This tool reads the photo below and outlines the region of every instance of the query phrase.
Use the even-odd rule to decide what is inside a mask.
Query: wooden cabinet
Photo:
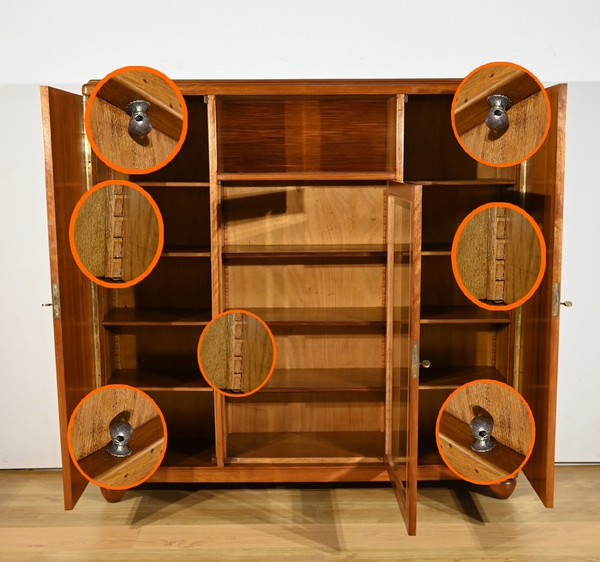
[[[437,411],[451,391],[467,381],[483,378],[507,381],[523,394],[533,411],[538,431],[533,455],[523,470],[546,506],[552,507],[560,269],[566,85],[549,88],[553,119],[547,141],[534,157],[514,168],[493,168],[480,165],[463,152],[451,132],[450,105],[458,80],[406,80],[402,81],[179,81],[189,112],[189,133],[180,153],[167,166],[152,174],[127,178],[145,188],[159,205],[165,225],[165,249],[153,273],[133,288],[111,289],[95,286],[78,270],[69,252],[67,230],[71,212],[82,193],[97,181],[121,177],[100,163],[86,146],[82,121],[82,97],[42,87],[52,276],[58,295],[54,313],[66,508],[73,508],[86,483],[69,461],[65,429],[74,406],[88,391],[103,384],[127,383],[147,391],[164,411],[168,429],[168,451],[152,482],[296,482],[391,481],[411,535],[416,532],[418,481],[454,479],[437,452],[434,433]],[[520,204],[536,219],[545,237],[548,266],[539,290],[526,304],[508,313],[477,308],[461,292],[452,275],[450,251],[455,229],[473,208],[492,200]],[[210,318],[230,308],[244,308],[262,317],[274,333],[277,349],[276,371],[264,389],[246,398],[223,398],[204,382],[197,365],[195,346]],[[95,83],[88,83],[82,90],[88,95]]]

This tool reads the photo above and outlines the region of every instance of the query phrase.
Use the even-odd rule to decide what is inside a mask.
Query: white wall
[[[568,114],[564,233],[563,297],[575,301],[574,309],[563,310],[561,330],[557,457],[559,461],[600,461],[600,417],[596,398],[600,393],[598,326],[600,315],[598,249],[598,213],[600,198],[595,165],[600,146],[594,117],[600,96],[599,42],[597,28],[600,4],[593,0],[523,2],[500,11],[481,1],[430,2],[368,1],[272,1],[168,2],[151,0],[135,5],[111,1],[95,3],[70,0],[59,3],[19,2],[3,5],[0,21],[1,85],[0,94],[0,227],[2,250],[0,349],[0,467],[49,467],[60,466],[51,311],[40,306],[50,298],[42,145],[38,84],[48,84],[75,91],[90,78],[100,78],[117,67],[136,64],[153,66],[173,78],[311,78],[460,77],[486,61],[509,60],[526,66],[544,82],[570,81]]]

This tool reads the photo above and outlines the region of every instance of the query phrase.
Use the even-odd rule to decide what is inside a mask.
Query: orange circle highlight
[[[452,270],[456,281],[464,295],[476,305],[488,310],[495,311],[509,311],[521,305],[531,298],[540,285],[546,269],[546,247],[542,231],[531,215],[516,205],[510,203],[494,202],[485,204],[471,211],[460,224],[455,234],[452,245],[451,252],[451,256]],[[457,263],[457,250],[460,237],[467,223],[477,214],[487,209],[496,207],[503,207],[511,209],[519,213],[527,219],[536,233],[540,246],[541,261],[538,276],[530,289],[524,296],[512,303],[505,305],[492,305],[485,303],[473,296],[461,280]]]
[[[80,199],[76,205],[71,216],[69,227],[69,243],[72,255],[79,268],[85,276],[95,283],[106,288],[117,289],[122,289],[133,286],[141,281],[150,274],[156,265],[161,255],[164,243],[164,222],[158,206],[149,193],[138,185],[127,180],[107,180],[97,184],[85,193]],[[143,273],[131,280],[123,283],[111,283],[98,278],[91,273],[83,263],[78,254],[75,242],[75,225],[78,213],[86,200],[91,194],[98,190],[110,185],[125,185],[141,193],[148,201],[154,210],[158,223],[158,240],[157,249],[153,258],[146,270]]]
[[[112,384],[103,386],[93,390],[84,397],[80,401],[74,410],[69,421],[67,429],[67,441],[68,449],[71,460],[82,476],[92,483],[104,489],[119,490],[126,490],[138,486],[147,480],[154,474],[161,464],[166,453],[167,445],[167,425],[163,413],[156,403],[149,395],[137,388],[124,384]],[[135,391],[144,396],[155,408],[160,418],[163,429],[164,438],[163,447],[156,466],[150,471],[148,475],[136,482],[125,486],[112,486],[100,483],[89,476],[83,471],[78,462],[73,451],[71,436],[72,427],[76,415],[86,400],[97,393],[108,388],[123,388]]]
[[[197,358],[199,367],[203,377],[209,385],[214,390],[222,395],[234,398],[241,398],[249,396],[257,392],[264,387],[271,377],[275,368],[277,353],[277,349],[274,337],[268,325],[257,315],[249,311],[241,309],[232,309],[223,312],[211,320],[203,330],[198,342],[197,351]],[[245,393],[228,393],[217,387],[211,382],[206,374],[202,364],[201,355],[201,348],[203,340],[210,326],[217,320],[224,316],[233,313],[239,313],[246,314],[253,317],[263,325],[269,335],[273,350],[273,356],[271,365],[268,374],[260,385],[252,391]]]
[[[115,70],[103,78],[94,88],[87,101],[85,111],[84,120],[86,135],[92,149],[101,161],[108,166],[113,169],[128,175],[137,174],[147,174],[155,171],[167,165],[178,153],[182,146],[187,134],[188,124],[188,112],[185,100],[180,90],[174,82],[164,74],[154,68],[143,66],[127,66]],[[90,124],[91,116],[91,109],[99,91],[110,79],[122,73],[133,71],[146,72],[153,74],[168,83],[174,91],[182,109],[182,119],[183,121],[181,135],[175,147],[171,153],[167,158],[155,165],[147,168],[127,168],[116,164],[112,162],[103,155],[93,137]]]
[[[482,65],[470,72],[460,83],[454,95],[451,106],[451,122],[453,131],[456,139],[462,148],[467,154],[478,162],[484,165],[498,168],[509,167],[517,165],[532,157],[544,143],[547,137],[550,128],[551,114],[551,107],[549,98],[547,92],[538,78],[527,69],[515,63],[504,61],[497,61]],[[527,73],[539,86],[544,98],[548,116],[544,132],[541,139],[536,147],[528,154],[524,157],[514,162],[499,164],[486,161],[476,156],[469,151],[461,139],[456,127],[455,120],[455,106],[461,89],[466,82],[476,73],[486,68],[500,65],[511,66]]]
[[[535,442],[536,430],[533,414],[529,405],[525,400],[520,393],[506,383],[490,379],[479,379],[465,384],[454,390],[446,399],[441,407],[437,417],[435,431],[437,448],[446,466],[460,479],[479,485],[489,485],[496,484],[515,477],[528,461],[532,453]],[[462,475],[453,468],[446,458],[440,445],[439,432],[440,421],[443,412],[451,398],[466,387],[479,383],[491,383],[508,388],[511,391],[516,394],[525,406],[531,421],[532,427],[532,437],[530,446],[522,463],[509,475],[493,481],[479,481],[467,478]]]

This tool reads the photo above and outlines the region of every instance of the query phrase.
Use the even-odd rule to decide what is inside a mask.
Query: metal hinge
[[[553,283],[552,290],[552,313],[553,317],[559,317],[560,301],[560,283],[556,282],[558,283]]]
[[[412,343],[412,352],[411,373],[411,377],[416,380],[419,376],[420,359],[419,356],[419,343]]]
[[[59,288],[58,283],[52,283],[52,297],[53,317],[57,319],[61,317],[60,306]]]

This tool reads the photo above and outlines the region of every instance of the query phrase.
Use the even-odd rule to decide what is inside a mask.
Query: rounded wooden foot
[[[515,477],[502,482],[490,485],[489,487],[492,492],[496,498],[501,499],[508,499],[515,490],[517,481]]]
[[[100,490],[106,501],[110,503],[116,503],[120,501],[123,497],[125,493],[125,490],[120,490],[108,489],[100,487]]]

